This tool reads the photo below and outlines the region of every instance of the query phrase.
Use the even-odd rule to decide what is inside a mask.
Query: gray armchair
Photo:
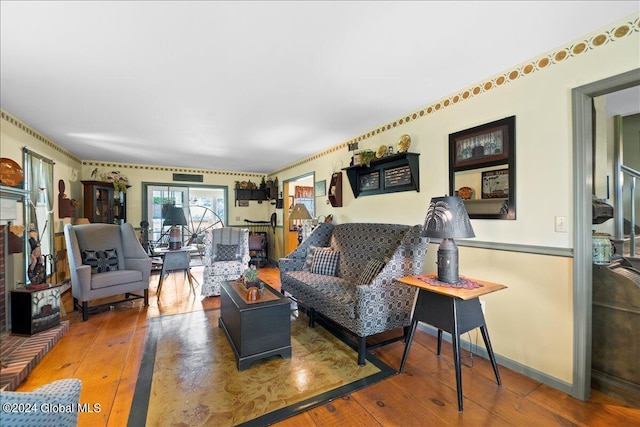
[[[109,224],[92,224],[76,225],[66,224],[64,230],[71,275],[72,292],[74,300],[74,309],[78,308],[78,302],[82,302],[82,313],[84,322],[88,319],[88,301],[124,294],[125,299],[117,302],[138,298],[144,298],[144,304],[148,306],[148,289],[152,262],[139,241],[131,224],[126,223],[121,225]]]
[[[203,261],[204,265],[202,293],[203,296],[219,296],[222,282],[238,279],[248,267],[251,258],[249,248],[249,230],[245,229],[229,227],[220,228],[209,230],[205,237],[205,253]]]

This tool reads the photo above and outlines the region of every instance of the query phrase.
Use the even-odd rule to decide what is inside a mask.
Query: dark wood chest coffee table
[[[235,354],[238,370],[245,370],[255,361],[275,355],[279,355],[284,358],[291,357],[291,342],[290,299],[265,284],[261,297],[255,301],[248,301],[245,288],[234,281],[229,281],[222,284],[220,297],[221,313],[218,326],[224,330]]]

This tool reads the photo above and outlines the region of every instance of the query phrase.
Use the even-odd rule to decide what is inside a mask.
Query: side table
[[[460,347],[460,335],[479,327],[495,374],[498,385],[502,385],[486,325],[479,298],[480,296],[506,288],[504,285],[468,278],[468,280],[482,285],[476,288],[465,288],[434,285],[420,278],[437,279],[437,274],[431,272],[430,274],[404,277],[396,280],[399,282],[419,289],[418,297],[415,305],[410,333],[406,344],[399,372],[403,372],[406,361],[415,333],[418,322],[422,322],[438,328],[437,356],[441,355],[442,332],[445,331],[451,334],[455,367],[459,411],[463,412],[462,381]]]
[[[158,248],[154,250],[154,255],[161,256],[163,260],[157,291],[157,298],[160,298],[160,295],[164,278],[170,271],[175,271],[184,270],[188,279],[191,291],[195,294],[195,289],[193,283],[194,278],[193,277],[190,270],[190,252],[193,248],[189,246],[184,246],[178,249],[171,250],[167,248]]]
[[[32,335],[57,325],[60,323],[61,309],[60,295],[61,288],[61,284],[39,284],[15,289],[10,291],[11,299],[11,327],[12,333],[17,334]]]

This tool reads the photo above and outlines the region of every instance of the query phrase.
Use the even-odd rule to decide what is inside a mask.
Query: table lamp
[[[174,206],[168,206],[165,212],[163,226],[170,226],[169,235],[169,250],[175,250],[180,249],[182,245],[181,226],[188,225],[182,208]]]
[[[304,204],[299,203],[294,206],[290,215],[289,216],[289,220],[308,220],[313,219],[311,215]],[[298,244],[302,243],[303,237],[302,227],[301,227],[298,234]]]
[[[453,285],[460,283],[459,274],[458,249],[453,238],[470,238],[475,237],[464,203],[459,196],[444,196],[432,198],[428,208],[425,220],[423,235],[432,238],[442,238],[439,248],[437,260],[438,268],[438,280]]]

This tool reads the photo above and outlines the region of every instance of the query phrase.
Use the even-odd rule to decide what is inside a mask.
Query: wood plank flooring
[[[596,391],[589,401],[583,402],[501,366],[502,387],[497,386],[490,362],[477,356],[463,359],[464,413],[458,413],[454,366],[450,344],[443,343],[442,356],[436,357],[436,338],[420,331],[416,335],[404,373],[283,421],[277,426],[449,426],[623,426],[639,424],[640,411]],[[88,322],[82,322],[80,313],[73,311],[69,292],[64,295],[63,302],[68,315],[64,318],[70,321],[70,330],[44,358],[17,390],[27,391],[54,380],[64,378],[79,378],[83,383],[81,403],[100,405],[100,411],[80,414],[79,425],[84,426],[126,426],[145,341],[148,318],[219,307],[219,297],[202,298],[197,287],[194,297],[182,272],[176,272],[165,279],[160,300],[156,298],[158,275],[152,276],[149,307],[143,307],[141,300],[121,304],[89,316]],[[404,346],[401,341],[375,350],[375,354],[393,367],[399,367]],[[259,269],[260,278],[279,290],[278,269]],[[193,274],[201,282],[203,267],[194,267]]]

